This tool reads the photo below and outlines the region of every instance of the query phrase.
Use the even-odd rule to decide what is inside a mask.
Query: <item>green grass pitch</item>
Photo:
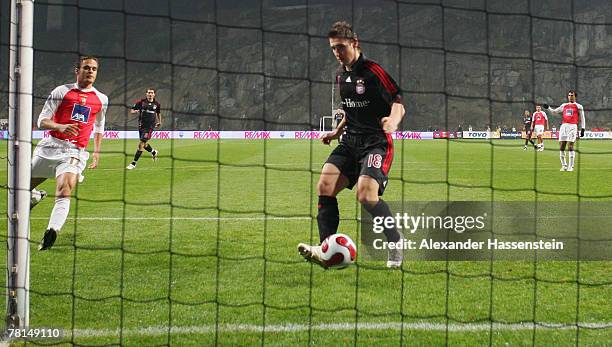
[[[316,224],[316,185],[320,168],[331,148],[314,141],[272,140],[150,141],[160,151],[161,159],[154,163],[146,151],[133,172],[124,169],[134,155],[136,141],[104,141],[99,169],[85,171],[86,180],[78,186],[69,218],[52,250],[36,252],[52,207],[52,197],[44,201],[31,212],[31,326],[67,329],[64,341],[81,344],[172,345],[265,345],[276,346],[313,345],[336,346],[432,345],[557,346],[603,346],[612,340],[612,262],[406,262],[402,271],[384,269],[384,263],[360,261],[349,269],[325,271],[302,261],[295,248],[298,242],[318,240]],[[609,142],[580,141],[575,172],[560,172],[558,142],[547,140],[545,152],[522,151],[522,141],[429,141],[396,141],[395,156],[385,200],[459,200],[534,201],[612,200],[612,155]],[[358,208],[353,191],[344,191],[339,197],[341,217],[340,231],[358,240]],[[1,182],[6,182],[6,141],[0,150],[4,163],[0,171]],[[49,180],[41,188],[54,192],[54,180]],[[0,200],[0,207],[6,211],[6,198]],[[576,322],[586,325],[577,331]]]

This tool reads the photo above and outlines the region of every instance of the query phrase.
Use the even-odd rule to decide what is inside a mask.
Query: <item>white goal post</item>
[[[5,329],[13,328],[26,328],[29,324],[29,282],[30,258],[29,247],[30,194],[32,131],[32,92],[33,70],[33,48],[34,4],[33,0],[11,0],[10,14],[9,81],[9,116],[8,149],[8,211],[7,262],[6,325]]]

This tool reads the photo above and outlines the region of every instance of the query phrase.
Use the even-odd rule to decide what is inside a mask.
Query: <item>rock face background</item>
[[[534,108],[534,102],[556,105],[562,102],[569,88],[578,89],[578,101],[587,109],[587,126],[612,128],[612,2],[608,0],[514,0],[421,0],[408,3],[385,0],[235,0],[213,1],[171,0],[48,0],[35,2],[35,117],[40,110],[48,92],[57,84],[73,81],[72,66],[79,53],[101,56],[101,66],[97,87],[109,95],[112,105],[109,110],[107,126],[114,129],[135,128],[137,119],[128,116],[126,106],[142,96],[146,88],[155,87],[165,112],[164,129],[275,130],[318,128],[319,118],[332,110],[332,79],[336,65],[325,35],[333,22],[341,18],[352,22],[362,41],[364,53],[381,64],[402,87],[407,111],[403,127],[407,129],[456,129],[459,125],[481,129],[488,127],[520,127],[522,110]],[[8,82],[8,1],[2,1],[0,99],[3,105],[1,118],[6,118]],[[552,125],[558,125],[560,117],[553,117]]]

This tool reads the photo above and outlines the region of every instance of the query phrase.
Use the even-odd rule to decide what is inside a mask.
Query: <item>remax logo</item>
[[[220,132],[218,131],[198,131],[194,132],[194,139],[220,139]]]
[[[315,131],[296,131],[294,135],[294,138],[297,139],[316,139],[320,138],[320,136],[319,132]]]
[[[271,137],[271,132],[269,131],[245,131],[244,134],[244,138],[247,139],[270,139]]]
[[[170,139],[170,131],[156,131],[155,133],[154,131],[151,137],[151,138],[158,139]]]
[[[119,132],[120,131],[105,131],[103,137],[106,139],[120,139]]]
[[[421,133],[420,132],[402,131],[399,131],[395,132],[395,138],[398,139],[422,139]]]

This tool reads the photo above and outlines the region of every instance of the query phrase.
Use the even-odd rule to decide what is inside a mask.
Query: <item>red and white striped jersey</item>
[[[557,108],[551,111],[554,113],[562,113],[562,124],[578,124],[580,119],[581,128],[585,128],[584,110],[582,105],[574,102],[574,103],[569,102],[562,104]]]
[[[72,136],[56,131],[51,131],[50,135],[56,138],[74,143],[77,147],[83,148],[87,147],[92,130],[96,133],[104,133],[105,116],[108,106],[108,97],[93,87],[86,89],[80,89],[76,83],[57,86],[48,97],[38,119],[38,127],[40,127],[42,119],[51,119],[55,122],[61,124],[78,124],[79,131],[77,136]]]
[[[538,112],[534,112],[532,116],[532,123],[534,126],[537,125],[545,125],[547,121],[548,121],[547,116],[544,112],[540,111]]]

